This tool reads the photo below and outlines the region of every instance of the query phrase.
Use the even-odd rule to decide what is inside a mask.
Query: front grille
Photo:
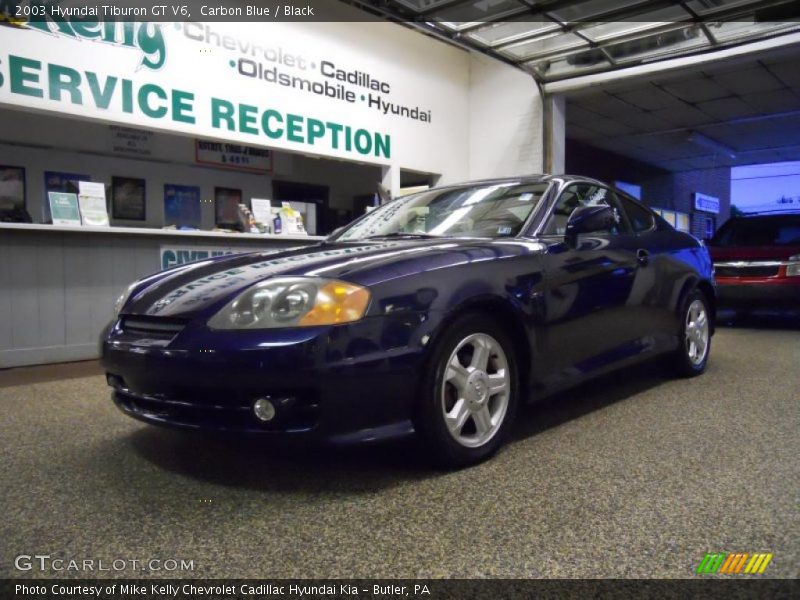
[[[715,273],[717,277],[772,277],[778,275],[780,266],[776,265],[760,266],[762,265],[754,265],[750,266],[715,266]]]
[[[154,339],[172,339],[185,328],[185,322],[169,319],[148,319],[136,317],[125,317],[121,320],[120,327],[123,332],[132,335],[143,336]]]

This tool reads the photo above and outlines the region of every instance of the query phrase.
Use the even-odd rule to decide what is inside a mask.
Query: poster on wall
[[[196,139],[195,142],[196,162],[205,165],[262,173],[269,173],[272,169],[272,155],[268,149],[237,144]]]
[[[77,195],[73,193],[57,192],[48,192],[48,197],[50,210],[53,225],[65,225],[78,226],[82,225]]]
[[[114,219],[134,220],[143,221],[146,219],[146,183],[144,179],[113,176],[112,181],[112,215]]]
[[[220,227],[227,228],[236,229],[239,223],[238,212],[238,207],[243,201],[242,194],[242,190],[231,188],[215,187],[215,224]]]
[[[27,213],[25,209],[26,196],[25,191],[25,170],[23,167],[7,166],[0,166],[0,220],[17,221],[25,221],[24,217]]]
[[[106,200],[105,185],[102,183],[86,181],[80,181],[78,185],[79,189],[78,200],[80,211],[82,224],[85,226],[98,227],[106,227],[110,226]]]
[[[88,175],[63,172],[49,171],[44,172],[45,201],[43,204],[42,213],[43,223],[52,223],[48,194],[51,192],[71,193],[78,194],[78,185],[80,181],[87,181],[92,178]]]
[[[186,229],[199,229],[201,225],[201,195],[200,188],[196,186],[190,186],[170,184],[164,184],[164,206],[165,226],[173,226]]]

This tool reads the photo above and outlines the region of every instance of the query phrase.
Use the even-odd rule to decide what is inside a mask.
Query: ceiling
[[[795,47],[780,52],[694,68],[690,71],[651,76],[646,80],[618,82],[567,95],[566,105],[567,137],[595,147],[633,158],[670,171],[678,171],[726,166],[800,160],[800,51]]]
[[[547,82],[701,52],[783,34],[800,29],[798,2],[791,0],[439,0],[343,0],[386,18],[409,23],[418,28],[512,63],[531,73],[540,81]]]

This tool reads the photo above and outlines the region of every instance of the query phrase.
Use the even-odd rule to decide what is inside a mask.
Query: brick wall
[[[718,168],[670,173],[649,179],[643,185],[643,199],[650,205],[690,214],[692,234],[700,238],[705,237],[705,220],[709,217],[713,218],[716,229],[730,217],[731,171],[728,166]],[[694,210],[694,195],[695,191],[720,198],[720,211],[717,215]]]

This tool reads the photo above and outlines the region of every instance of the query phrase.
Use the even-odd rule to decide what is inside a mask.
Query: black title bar
[[[267,22],[273,21],[312,22],[354,22],[388,20],[403,22],[436,22],[437,16],[433,9],[411,9],[412,4],[405,4],[399,0],[306,0],[302,1],[260,0],[0,0],[0,24],[19,24],[29,21],[54,20],[68,21],[85,20],[90,22],[115,21],[165,22],[192,21]],[[761,21],[797,21],[800,16],[799,3],[789,0],[764,0],[738,8],[735,3],[729,12],[711,14],[706,20],[693,13],[688,22],[743,19]],[[570,23],[592,22],[647,21],[653,18],[648,14],[652,9],[678,3],[673,1],[655,0],[650,8],[637,7],[607,14],[581,17],[579,13],[570,16]],[[549,12],[577,2],[577,0],[551,0],[518,5],[524,12],[515,11],[512,16],[514,21],[545,21],[554,18]],[[483,22],[482,12],[470,13],[469,22]],[[489,10],[485,21],[503,21],[503,15],[494,15]],[[463,0],[452,4],[470,4],[470,0]]]

